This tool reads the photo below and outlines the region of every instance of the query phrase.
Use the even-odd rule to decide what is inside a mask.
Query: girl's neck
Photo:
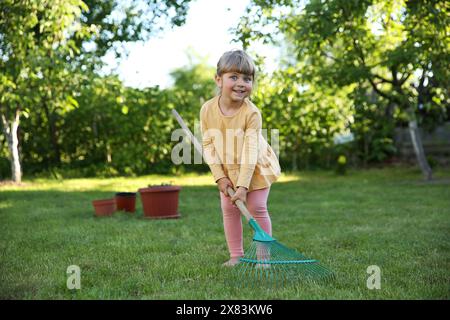
[[[220,95],[218,100],[219,106],[223,111],[230,111],[232,112],[238,110],[242,105],[244,101],[233,101],[229,98],[225,97],[222,95]]]

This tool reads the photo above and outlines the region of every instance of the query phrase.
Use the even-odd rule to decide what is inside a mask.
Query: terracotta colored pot
[[[132,192],[119,192],[121,193],[116,193],[115,198],[117,210],[121,210],[128,212],[135,212],[136,193]]]
[[[110,216],[115,212],[116,208],[116,204],[115,199],[104,199],[100,200],[93,200],[92,203],[94,207],[96,216]]]
[[[144,213],[144,218],[156,219],[175,218],[179,218],[178,208],[179,196],[179,192],[182,187],[176,186],[156,186],[154,187],[142,188],[137,191],[139,191]]]

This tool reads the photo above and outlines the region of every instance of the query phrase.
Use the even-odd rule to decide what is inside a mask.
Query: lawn
[[[0,299],[446,299],[450,298],[450,171],[442,169],[435,171],[436,181],[429,183],[422,182],[419,170],[412,168],[390,168],[348,172],[346,176],[338,176],[331,172],[305,172],[285,175],[272,186],[269,203],[275,237],[284,244],[320,261],[336,273],[335,281],[323,283],[300,283],[275,290],[264,288],[248,288],[227,282],[231,271],[220,266],[228,257],[224,238],[218,192],[209,175],[188,175],[173,177],[153,175],[133,178],[50,180],[52,179],[25,180],[22,187],[4,184],[0,188]],[[142,220],[142,207],[138,197],[136,215],[117,213],[108,218],[94,218],[91,200],[110,197],[117,191],[134,191],[138,188],[169,181],[182,186],[179,210],[182,218],[174,220]],[[66,285],[68,276],[66,272],[69,265],[78,265],[81,271],[81,290],[69,290]],[[373,264],[381,268],[381,289],[367,289],[367,268]],[[246,247],[251,243],[252,231],[246,225],[244,235]]]

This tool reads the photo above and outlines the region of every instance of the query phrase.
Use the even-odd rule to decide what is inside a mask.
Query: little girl
[[[205,103],[202,107],[200,114],[203,150],[206,162],[209,166],[220,191],[220,195],[225,235],[230,255],[230,260],[224,263],[224,266],[234,266],[244,254],[243,247],[242,223],[240,211],[233,203],[239,199],[246,203],[248,209],[260,226],[270,235],[272,234],[271,220],[267,208],[267,201],[271,185],[281,174],[280,166],[276,155],[261,133],[262,125],[262,119],[260,111],[249,99],[255,79],[255,66],[252,60],[243,50],[233,50],[223,54],[218,62],[215,80],[220,92],[217,96]],[[230,185],[235,191],[235,195],[231,197],[226,190]]]

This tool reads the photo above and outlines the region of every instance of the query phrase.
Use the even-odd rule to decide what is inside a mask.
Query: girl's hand
[[[232,182],[226,177],[223,177],[217,181],[218,187],[218,188],[224,195],[228,197],[229,195],[227,189],[229,187],[233,188]]]
[[[244,187],[238,187],[237,191],[236,191],[234,196],[232,196],[230,200],[231,200],[234,204],[236,200],[240,200],[245,203],[246,203],[247,189]]]

